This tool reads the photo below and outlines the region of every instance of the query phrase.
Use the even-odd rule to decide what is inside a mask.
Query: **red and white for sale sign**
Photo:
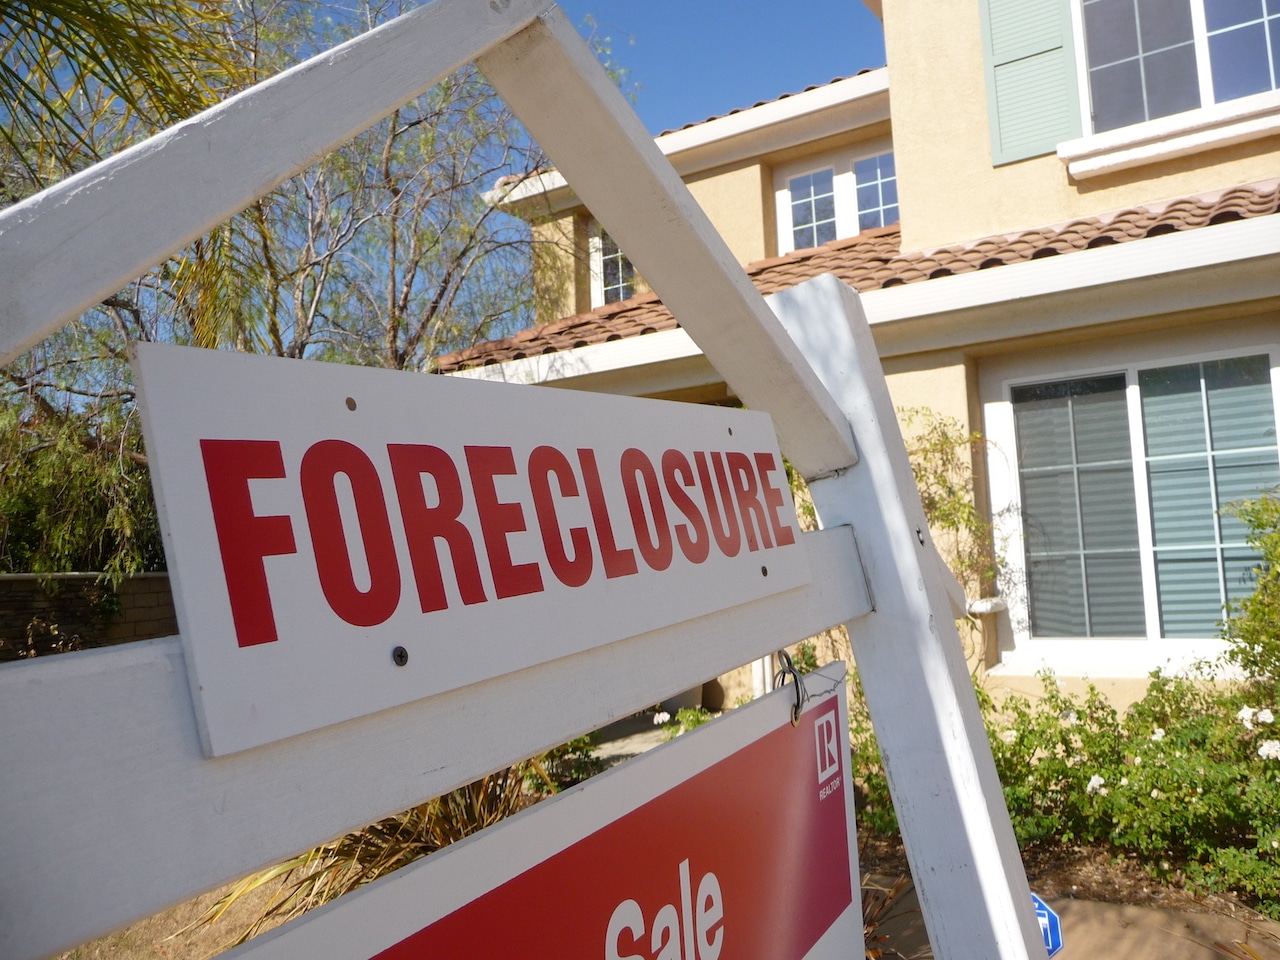
[[[226,956],[259,960],[303,956],[318,960],[449,960],[553,956],[561,960],[793,960],[862,956],[862,925],[848,756],[844,664],[833,664],[806,678],[811,699],[796,726],[789,719],[794,687],[782,689],[289,925]]]

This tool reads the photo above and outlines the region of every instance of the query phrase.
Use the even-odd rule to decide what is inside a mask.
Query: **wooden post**
[[[832,276],[823,276],[769,298],[771,306],[840,406],[859,441],[859,467],[840,476],[812,481],[809,488],[822,525],[852,524],[875,612],[847,624],[857,667],[884,762],[897,815],[933,949],[938,958],[1043,958],[1045,952],[1025,875],[955,625],[946,580],[951,577],[938,562],[869,326],[855,292]]]

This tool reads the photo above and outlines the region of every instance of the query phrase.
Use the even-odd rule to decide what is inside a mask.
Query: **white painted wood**
[[[868,611],[858,559],[848,528],[803,536],[815,580],[808,587],[623,641],[596,650],[229,757],[206,761],[202,753],[178,637],[0,665],[0,728],[19,733],[0,738],[0,952],[4,960],[31,960],[58,952],[359,826],[624,716],[778,648]],[[573,611],[565,610],[564,629],[574,630]]]
[[[294,174],[422,92],[486,48],[502,41],[550,5],[549,0],[498,0],[460,3],[438,0],[307,61],[0,213],[0,363],[6,362]]]
[[[849,468],[858,459],[853,440],[829,393],[773,320],[763,301],[725,243],[559,8],[547,12],[511,39],[475,61],[603,226],[749,408],[769,408],[789,458],[804,477],[827,476]]]
[[[177,614],[207,752],[219,756],[522,669],[800,586],[811,576],[771,419],[764,412],[528,387],[140,342],[132,350],[142,419]],[[469,570],[459,550],[413,528],[412,489],[422,513],[441,499],[451,473],[459,500],[458,523],[473,560]],[[258,468],[246,482],[227,453],[210,461],[205,442],[277,451],[279,472]],[[726,552],[710,528],[723,509],[716,478],[724,472],[728,483],[754,492],[755,519],[742,507],[724,509],[733,542]],[[348,510],[329,522],[316,494],[305,500],[304,466],[318,450],[342,458],[310,481]],[[562,479],[545,478],[551,518],[535,494],[536,451],[558,451]],[[445,465],[414,465],[408,482],[394,475],[392,449],[439,451]],[[420,596],[415,548],[436,557],[442,598]],[[585,580],[567,585],[556,575],[548,539],[586,567]],[[472,446],[505,452],[509,462],[489,477],[470,463]],[[213,490],[228,486],[244,493],[236,505],[215,511]],[[236,575],[256,569],[267,596],[260,602]],[[666,542],[665,558],[645,559],[653,527]],[[376,610],[344,599],[353,591],[382,598]],[[362,467],[369,472],[356,501],[350,476]],[[678,546],[681,534],[700,541],[701,555]],[[593,471],[601,509],[590,503],[588,463]],[[273,539],[257,534],[269,522],[289,533]],[[383,516],[366,527],[355,515],[357,502],[363,514]],[[654,484],[636,480],[636,456]],[[403,667],[391,660],[397,646],[409,655]],[[663,466],[674,453],[685,476]],[[671,499],[672,484],[685,493],[683,504]],[[574,630],[563,629],[566,610],[572,610]],[[513,562],[525,578],[513,589]]]
[[[934,952],[938,958],[1043,958],[1045,954],[1027,883],[950,608],[950,604],[871,333],[855,292],[833,277],[823,276],[770,298],[770,305],[836,398],[859,439],[862,460],[854,471],[809,484],[820,522],[854,526],[876,612],[848,624],[855,659],[875,729]]]
[[[222,960],[359,960],[377,955],[452,913],[492,914],[494,907],[474,904],[479,897],[531,871],[547,874],[546,862],[584,840],[613,848],[594,870],[574,875],[555,899],[574,899],[586,885],[604,891],[606,910],[646,887],[656,868],[675,882],[677,861],[655,865],[633,813],[698,777],[702,790],[735,793],[759,790],[766,804],[783,792],[762,783],[718,780],[713,765],[780,731],[791,732],[792,687],[787,686],[494,826],[225,954]],[[821,798],[818,787],[833,780],[795,782],[796,819],[843,800],[843,840],[849,853],[850,901],[827,937],[806,955],[806,960],[844,960],[861,955],[862,922],[851,783],[844,750],[840,784]],[[826,715],[837,730],[847,729],[846,667],[837,661],[805,677],[808,701],[804,726],[792,748],[814,765],[815,738],[809,728],[816,714]],[[609,917],[579,905],[571,917],[543,916],[559,956],[601,956]],[[724,942],[741,944],[742,906],[734,910],[731,882],[741,890],[743,877],[729,877],[680,822],[670,822],[661,840],[677,838],[697,877],[713,869],[724,886]],[[752,877],[762,889],[778,891],[772,908],[781,911],[795,905],[804,881],[790,862],[770,864],[778,875]],[[753,773],[764,780],[774,774],[767,765],[757,764]],[[661,901],[640,903],[650,919]],[[588,953],[581,941],[599,938]],[[807,862],[801,869],[811,876],[816,864]],[[530,932],[517,925],[518,937]]]

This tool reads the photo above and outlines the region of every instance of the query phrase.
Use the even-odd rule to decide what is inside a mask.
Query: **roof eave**
[[[888,68],[879,68],[661,135],[654,141],[682,178],[709,170],[889,120]],[[504,195],[502,190],[491,191],[485,198],[514,214],[531,219],[560,213],[581,205],[565,178],[553,170],[526,179]]]
[[[862,300],[882,358],[936,350],[973,348],[1002,341],[1065,333],[1104,324],[1211,309],[1226,305],[1280,302],[1280,216],[1268,216],[1215,225],[1211,228],[1166,235],[862,293]],[[717,377],[708,365],[697,367],[698,349],[685,332],[678,329],[470,369],[453,374],[472,378],[632,394],[655,394],[670,388],[669,364],[681,363],[685,386],[707,386]]]

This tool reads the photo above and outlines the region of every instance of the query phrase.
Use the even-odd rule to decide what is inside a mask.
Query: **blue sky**
[[[722,0],[560,0],[560,7],[585,34],[584,17],[593,16],[598,35],[611,38],[614,60],[630,71],[629,81],[639,85],[634,105],[639,116],[653,134],[776,97],[886,63],[881,25],[860,0],[789,0],[769,3]]]

